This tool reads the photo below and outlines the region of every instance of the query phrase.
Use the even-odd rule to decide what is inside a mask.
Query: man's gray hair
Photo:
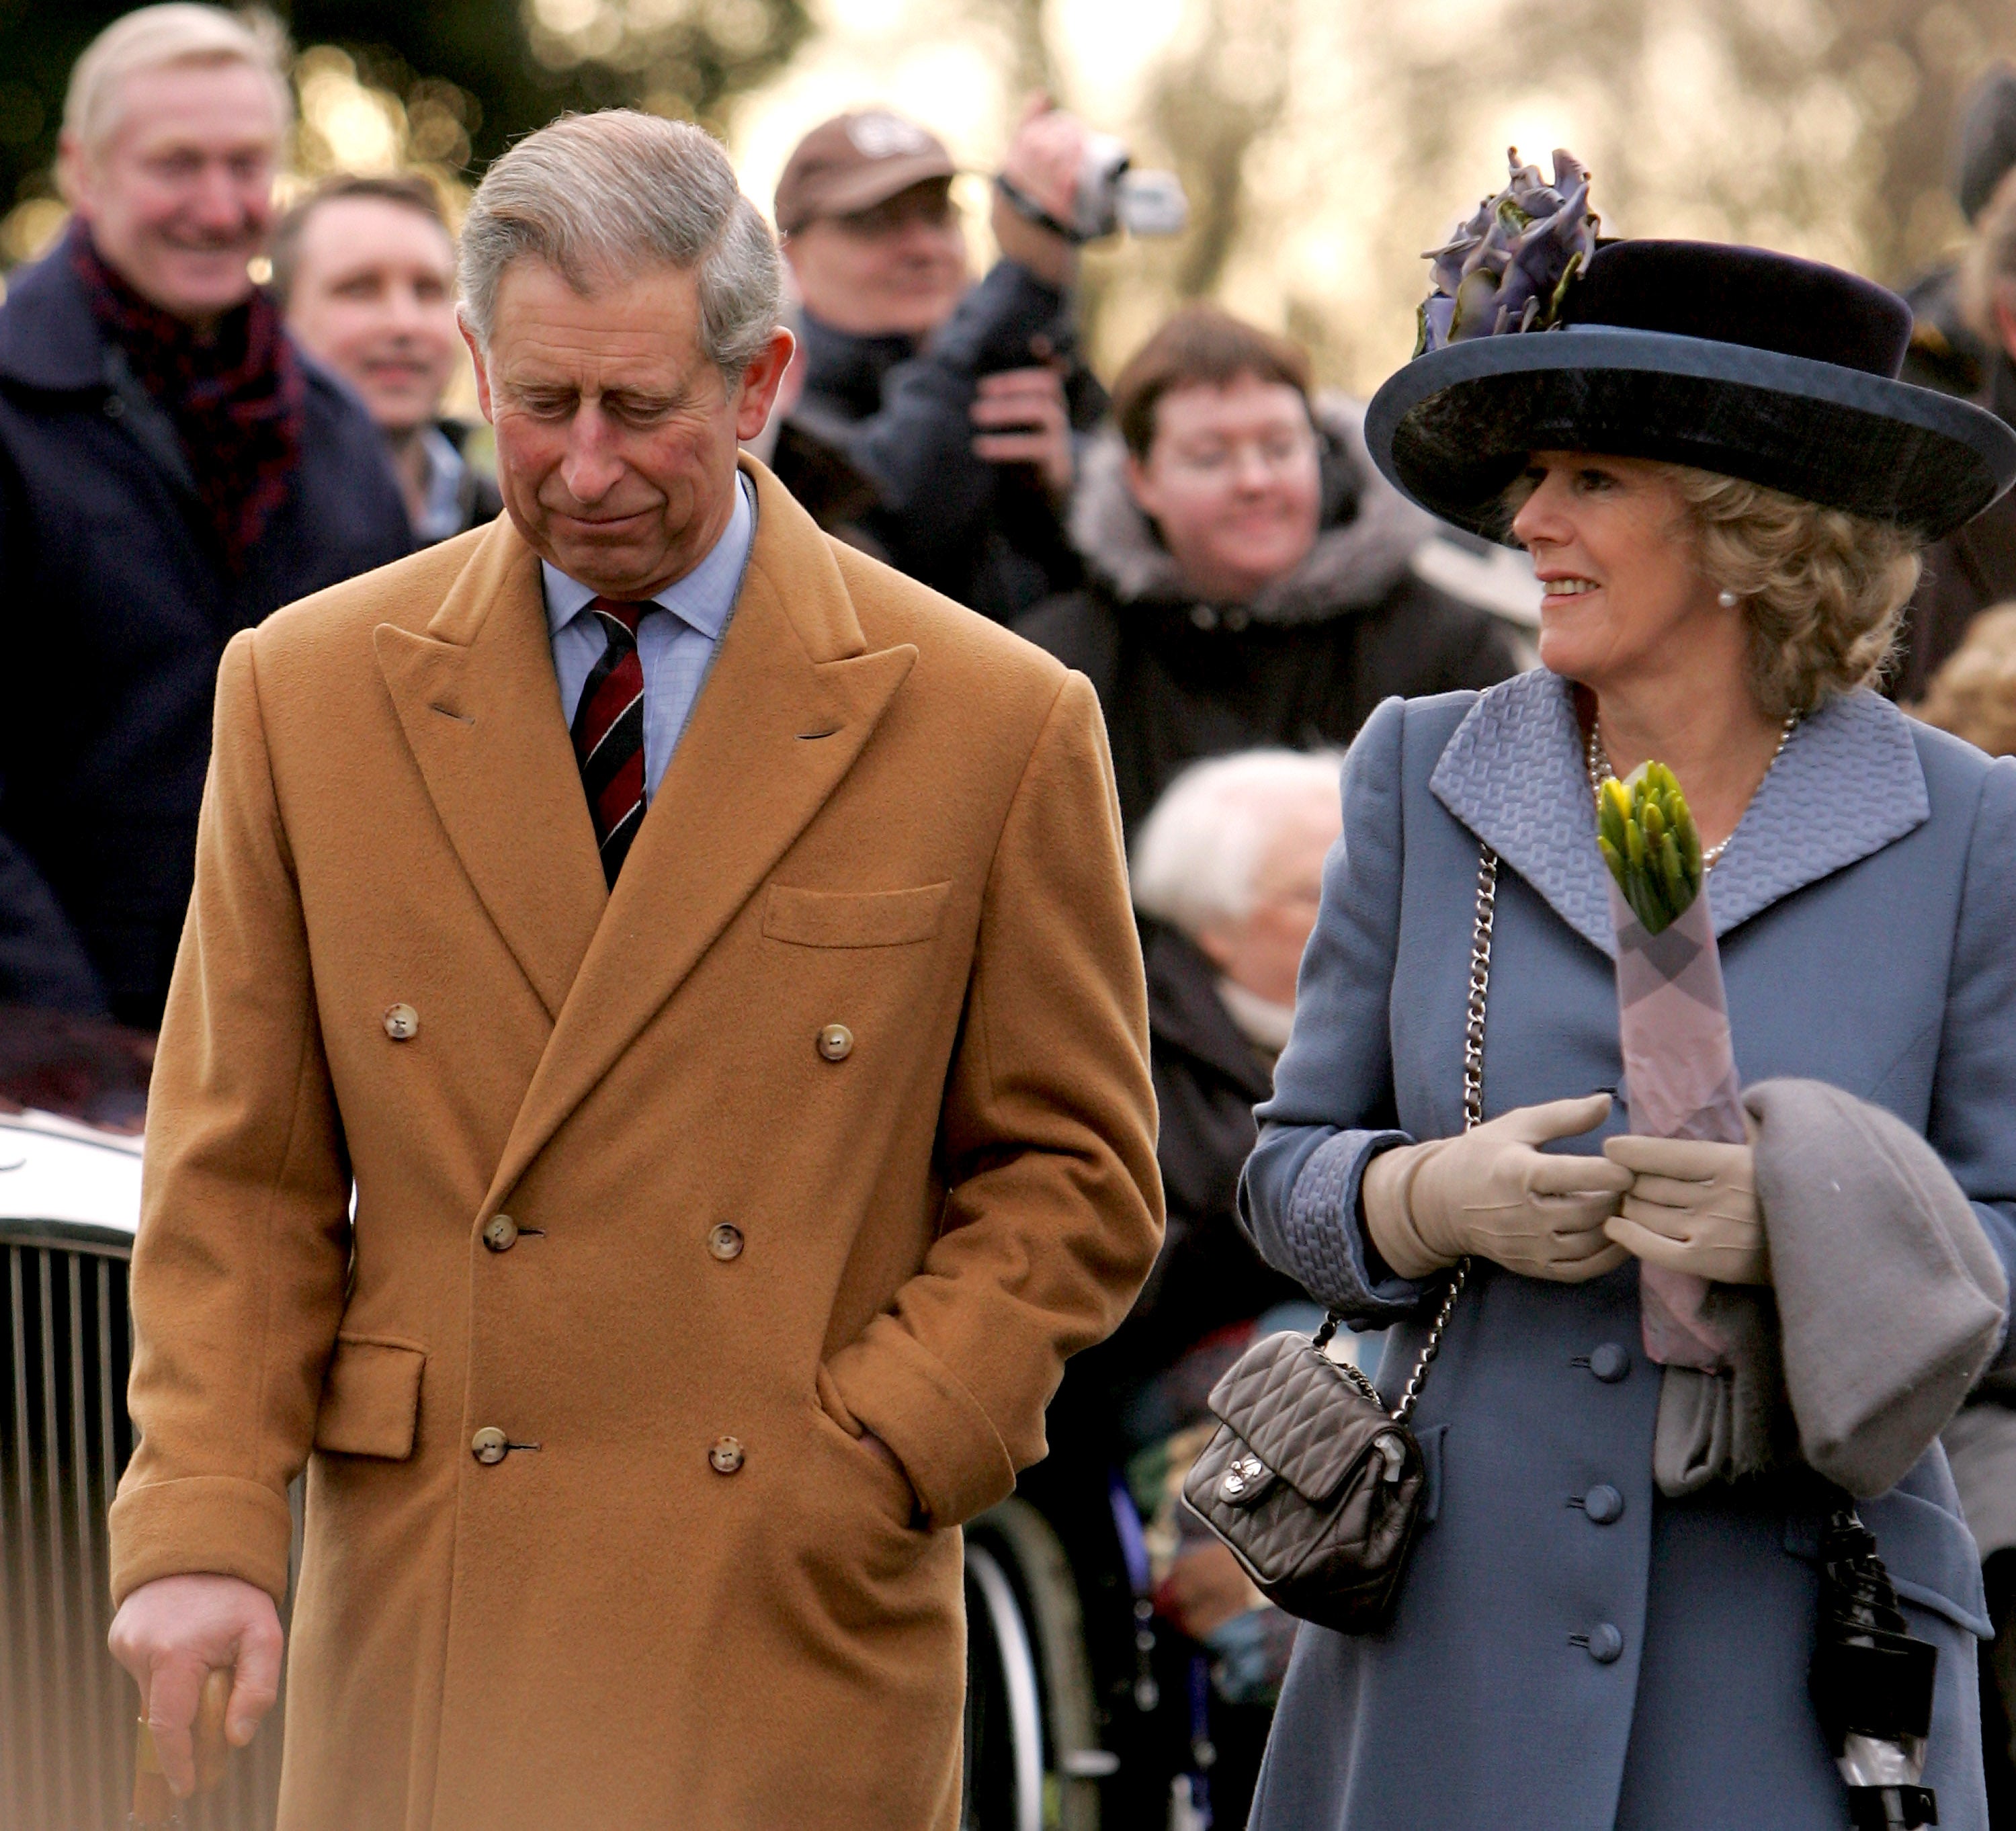
[[[733,387],[777,327],[781,299],[780,263],[775,239],[761,214],[742,192],[722,146],[700,128],[628,110],[613,110],[563,117],[517,143],[490,167],[466,216],[460,244],[459,276],[464,317],[479,344],[489,346],[501,277],[513,262],[527,258],[548,264],[583,296],[656,263],[697,272],[702,351]]]
[[[1192,764],[1170,783],[1135,836],[1131,864],[1132,900],[1139,912],[1191,935],[1218,924],[1242,922],[1255,908],[1259,872],[1287,815],[1316,798],[1336,805],[1341,760],[1335,754],[1265,747]]]
[[[293,120],[293,95],[287,74],[289,50],[286,34],[272,13],[260,7],[237,13],[189,0],[172,0],[125,13],[101,31],[81,54],[71,71],[63,117],[62,134],[84,152],[96,151],[118,125],[124,84],[130,76],[176,66],[246,65],[268,80],[275,94],[277,130],[283,134]]]

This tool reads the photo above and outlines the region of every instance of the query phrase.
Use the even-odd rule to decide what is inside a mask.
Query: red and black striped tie
[[[620,602],[598,596],[588,606],[607,632],[607,646],[584,685],[571,731],[607,882],[612,890],[646,811],[643,678],[636,642],[637,625],[651,603]]]

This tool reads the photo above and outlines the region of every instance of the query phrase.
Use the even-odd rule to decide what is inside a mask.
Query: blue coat
[[[1430,1465],[1427,1516],[1391,1628],[1365,1638],[1302,1628],[1251,1820],[1258,1831],[1839,1831],[1846,1804],[1806,1695],[1824,1498],[1804,1475],[1667,1502],[1651,1477],[1660,1370],[1642,1355],[1635,1266],[1580,1286],[1531,1280],[1478,1261],[1415,1419]],[[1344,769],[1344,839],[1328,863],[1319,918],[1302,967],[1297,1019],[1241,1192],[1244,1218],[1265,1255],[1363,1326],[1393,1325],[1381,1382],[1395,1390],[1420,1344],[1425,1286],[1397,1278],[1371,1254],[1355,1215],[1363,1166],[1382,1144],[1460,1130],[1463,1031],[1480,840],[1502,857],[1484,1063],[1486,1114],[1621,1085],[1611,921],[1569,689],[1537,670],[1489,691],[1381,706],[1354,746]],[[1922,1129],[1967,1192],[2006,1264],[2016,1254],[2016,761],[1993,762],[1863,691],[1832,703],[1797,729],[1709,881],[1739,1070],[1745,1081],[1790,1074],[1835,1083]],[[1945,1831],[1985,1831],[1975,1640],[1989,1633],[1977,1557],[1936,1444],[1894,1491],[1863,1507],[1919,1634],[1940,1649],[1931,1766]]]
[[[193,480],[171,421],[110,355],[63,243],[48,258],[9,275],[0,318],[0,647],[6,663],[0,696],[0,1001],[43,1004],[157,1027],[193,881],[196,824],[209,758],[214,680],[225,643],[282,604],[404,556],[412,545],[404,504],[376,429],[360,404],[334,379],[307,360],[301,450],[289,491],[236,573],[227,568],[194,502]]]

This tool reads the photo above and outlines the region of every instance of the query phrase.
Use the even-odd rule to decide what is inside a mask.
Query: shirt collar
[[[738,472],[735,503],[728,526],[710,552],[693,570],[653,596],[650,602],[671,613],[711,642],[718,641],[737,596],[753,541],[754,518],[748,481]],[[550,630],[556,635],[581,613],[597,594],[592,588],[572,578],[542,559],[542,574]]]
[[[416,531],[422,538],[432,541],[445,540],[460,531],[462,485],[467,470],[466,463],[454,445],[437,426],[422,428],[419,439],[429,467],[426,504]]]

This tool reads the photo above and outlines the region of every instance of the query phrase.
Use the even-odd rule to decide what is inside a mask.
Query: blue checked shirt
[[[755,531],[751,484],[738,474],[736,499],[729,525],[715,545],[697,567],[650,600],[662,611],[646,611],[638,626],[638,650],[644,682],[645,764],[646,800],[654,794],[693,707],[739,592]],[[586,610],[596,592],[542,561],[543,588],[563,717],[571,728],[586,680],[608,644],[602,621]]]

